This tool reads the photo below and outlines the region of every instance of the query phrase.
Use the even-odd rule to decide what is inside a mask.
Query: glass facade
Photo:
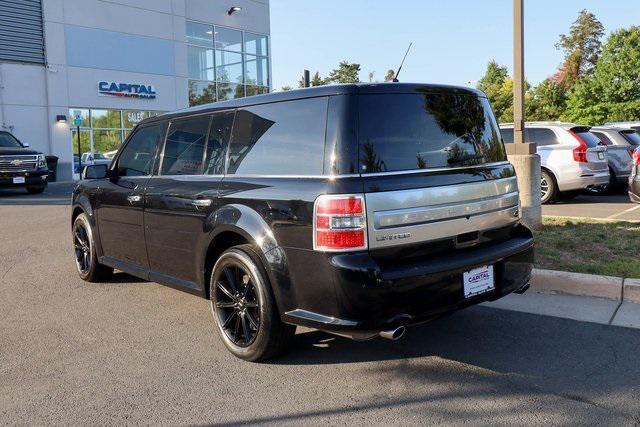
[[[189,102],[191,106],[269,92],[270,80],[268,42],[268,36],[217,26],[210,25],[191,21],[187,21],[187,35],[189,90]]]
[[[154,116],[161,113],[157,111],[123,110],[90,109],[82,108],[69,108],[69,116],[74,118],[78,112],[82,118],[82,123],[80,127],[80,147],[78,147],[78,128],[71,123],[71,142],[74,160],[74,173],[79,173],[80,159],[83,166],[90,164],[109,163],[122,143],[136,124],[147,117]]]

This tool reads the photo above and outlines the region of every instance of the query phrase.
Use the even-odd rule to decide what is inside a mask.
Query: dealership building
[[[151,115],[199,104],[269,92],[271,88],[271,77],[269,0],[1,0],[0,5],[0,130],[9,131],[33,148],[59,158],[57,180],[68,180],[77,175],[79,161],[94,161],[112,155],[137,122]]]

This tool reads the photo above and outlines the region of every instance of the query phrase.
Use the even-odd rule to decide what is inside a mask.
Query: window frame
[[[200,176],[204,175],[204,161],[205,159],[212,119],[212,114],[209,112],[206,113],[177,117],[167,120],[167,126],[162,145],[162,149],[158,156],[159,159],[157,168],[154,172],[154,176],[169,177],[173,177],[178,176],[182,177],[195,176]],[[177,122],[197,119],[206,116],[208,120],[207,129],[205,136],[205,143],[203,147],[203,151],[200,169],[199,173],[195,174],[161,174],[164,161],[164,157],[170,129],[172,125]]]
[[[333,96],[327,95],[305,97],[288,100],[250,104],[234,108],[234,117],[227,145],[225,160],[224,176],[239,178],[325,178],[333,176],[325,173],[327,138],[327,131],[329,123],[329,111],[331,107],[330,100]],[[305,101],[313,99],[324,99],[325,103],[325,108],[322,116],[324,121],[324,127],[322,147],[322,153],[321,170],[319,174],[310,173],[306,174],[280,174],[248,173],[229,173],[231,147],[234,141],[234,132],[239,110],[247,110],[256,107],[261,107],[278,104],[290,103],[298,101]],[[345,175],[348,176],[357,176],[355,175]]]
[[[258,89],[261,92],[271,93],[272,80],[271,71],[271,55],[270,34],[265,34],[211,23],[187,18],[186,23],[187,26],[191,23],[198,25],[206,25],[212,29],[212,42],[211,46],[207,46],[189,41],[185,35],[185,45],[213,50],[213,80],[205,80],[188,77],[188,81],[206,82],[215,85],[215,100],[212,102],[218,102],[221,100],[218,96],[220,90],[217,86],[225,84],[240,85],[242,89],[240,98],[250,96],[247,89],[249,85]],[[219,66],[216,56],[216,52],[236,54],[240,55],[240,63],[242,70],[242,82],[231,81],[226,82],[219,79],[217,69]],[[248,85],[247,80],[247,61],[248,57],[255,60],[266,59],[266,76],[264,79],[264,85],[254,84]],[[241,36],[240,51],[231,50],[224,47],[220,48],[216,47],[216,28],[240,32]],[[247,34],[266,38],[266,54],[248,53],[246,49],[247,38]],[[200,104],[189,104],[192,106]],[[251,92],[256,91],[253,88]],[[235,95],[234,97],[229,99],[235,99]]]
[[[126,148],[130,144],[133,137],[143,129],[155,126],[161,126],[162,128],[161,132],[165,132],[162,138],[162,143],[157,145],[154,154],[153,162],[150,169],[150,174],[139,177],[149,178],[155,175],[158,162],[159,152],[160,145],[164,146],[166,139],[168,127],[168,123],[167,119],[162,121],[139,125],[136,125],[130,132],[125,141],[121,145],[116,155],[110,165],[109,170],[116,173],[114,174],[119,177],[118,170],[122,154]]]

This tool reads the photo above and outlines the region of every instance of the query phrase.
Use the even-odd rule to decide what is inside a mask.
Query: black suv
[[[43,192],[47,185],[47,180],[48,172],[45,156],[40,152],[28,149],[28,145],[22,143],[14,136],[10,133],[5,131],[0,131],[0,188],[10,188],[21,187],[26,188],[28,192],[34,194]]]
[[[263,360],[280,352],[293,336],[297,324],[360,340],[381,336],[397,340],[405,331],[405,326],[431,320],[470,305],[527,289],[532,270],[533,240],[531,232],[520,223],[518,193],[514,169],[507,160],[498,127],[485,94],[473,89],[433,85],[390,83],[328,86],[264,95],[200,106],[147,119],[136,127],[110,165],[89,166],[73,194],[72,225],[77,268],[81,277],[89,281],[104,280],[116,269],[210,299],[215,325],[228,350],[246,360]]]

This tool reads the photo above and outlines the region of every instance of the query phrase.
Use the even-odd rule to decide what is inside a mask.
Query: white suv
[[[589,187],[604,185],[609,182],[609,172],[606,146],[594,135],[589,131],[590,127],[571,123],[553,122],[526,122],[525,127],[525,142],[535,142],[537,146],[537,152],[541,158],[541,196],[543,204],[555,201],[562,197],[567,198],[575,197],[580,191]],[[505,143],[513,143],[513,124],[506,124],[499,126]]]

